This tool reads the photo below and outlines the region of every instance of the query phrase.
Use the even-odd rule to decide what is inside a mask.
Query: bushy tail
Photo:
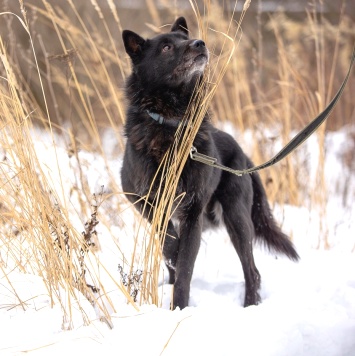
[[[284,254],[289,258],[295,261],[299,261],[299,257],[292,243],[276,224],[269,206],[264,188],[263,187],[259,175],[255,173],[251,174],[254,194],[252,212],[252,219],[254,226],[257,239],[266,244],[268,248],[280,253]]]

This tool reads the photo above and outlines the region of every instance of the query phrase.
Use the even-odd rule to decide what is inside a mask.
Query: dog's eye
[[[167,52],[172,49],[172,46],[168,44],[164,45],[162,50],[163,52]]]

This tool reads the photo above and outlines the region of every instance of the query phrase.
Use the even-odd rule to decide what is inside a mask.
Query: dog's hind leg
[[[255,305],[260,303],[261,301],[258,291],[260,287],[260,281],[261,283],[260,275],[257,269],[254,261],[252,245],[253,235],[253,226],[247,210],[243,207],[238,206],[236,209],[227,210],[224,214],[224,221],[232,242],[240,259],[242,265],[245,281],[245,293],[244,306]]]
[[[251,218],[251,198],[244,190],[234,189],[233,185],[226,184],[226,187],[230,187],[219,194],[220,201],[223,209],[223,217],[226,227],[231,239],[232,243],[236,250],[242,265],[245,281],[245,293],[244,306],[255,305],[259,304],[261,301],[258,291],[260,287],[261,279],[255,264],[253,254],[253,245],[254,227]],[[239,177],[236,179],[244,179]]]

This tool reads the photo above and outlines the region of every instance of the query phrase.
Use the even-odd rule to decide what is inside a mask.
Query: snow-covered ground
[[[190,306],[182,310],[169,311],[171,286],[161,283],[159,288],[162,306],[142,305],[138,310],[127,304],[120,291],[109,288],[116,311],[112,313],[112,329],[104,322],[100,320],[89,302],[82,301],[87,317],[93,321],[84,327],[80,311],[73,311],[73,329],[64,331],[62,310],[59,305],[51,306],[51,301],[42,279],[38,276],[0,269],[0,355],[18,355],[26,353],[37,355],[77,354],[84,355],[306,355],[355,355],[355,260],[353,250],[355,242],[355,213],[351,203],[345,206],[336,192],[335,182],[339,182],[338,176],[347,174],[339,158],[346,142],[345,131],[327,136],[327,152],[326,175],[329,188],[326,223],[331,249],[327,251],[316,249],[321,225],[317,211],[289,206],[275,210],[276,217],[283,223],[283,229],[292,235],[301,258],[300,263],[294,263],[282,257],[277,257],[257,246],[255,250],[256,263],[262,276],[261,296],[263,301],[260,305],[243,308],[244,280],[239,260],[223,228],[205,232],[196,264],[191,289]],[[131,230],[128,215],[118,216],[104,215],[106,209],[104,204],[101,211],[103,221],[97,227],[101,248],[98,256],[118,279],[117,262],[121,257],[113,240],[115,236],[121,249],[132,243],[128,237]],[[93,192],[100,192],[102,184],[109,191],[111,182],[105,170],[105,163],[100,155],[82,151],[79,156],[83,171]],[[42,136],[35,140],[37,154],[55,189],[59,191],[56,160],[50,139]],[[76,198],[70,190],[76,180],[75,173],[76,158],[69,158],[66,150],[58,145],[56,154],[61,163],[64,195],[72,195],[72,203]],[[113,172],[118,182],[119,159],[110,162],[110,166],[118,167]],[[347,182],[351,197],[355,191],[353,179]],[[73,221],[77,220],[79,230],[82,223],[73,206]],[[307,150],[317,142],[309,141]],[[26,302],[19,306],[18,299]],[[108,136],[104,141],[112,142]]]

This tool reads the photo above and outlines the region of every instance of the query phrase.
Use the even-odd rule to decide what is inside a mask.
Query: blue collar
[[[162,116],[156,113],[151,112],[148,110],[146,110],[147,114],[155,121],[162,125],[171,126],[169,127],[177,128],[179,125],[181,121],[181,120],[173,118],[167,119],[166,119]],[[182,125],[186,126],[186,122]]]

